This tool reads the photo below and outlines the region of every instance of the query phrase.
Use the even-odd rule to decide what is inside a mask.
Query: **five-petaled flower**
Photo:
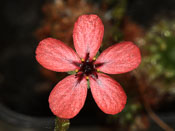
[[[100,18],[96,15],[81,15],[78,19],[74,26],[73,33],[73,38],[75,49],[77,53],[72,49],[60,41],[52,38],[47,38],[41,41],[38,46],[36,50],[36,59],[42,66],[46,68],[54,71],[61,72],[76,71],[76,74],[70,75],[65,78],[58,83],[51,92],[49,98],[49,105],[52,112],[58,117],[68,119],[72,118],[79,113],[85,102],[88,87],[87,80],[89,80],[90,86],[91,91],[94,99],[100,109],[104,112],[108,114],[116,114],[122,111],[126,103],[127,98],[125,93],[119,83],[114,80],[104,73],[113,74],[118,74],[127,72],[137,68],[141,61],[141,57],[140,52],[138,47],[131,42],[123,42],[113,45],[102,52],[96,60],[95,56],[99,49],[103,38],[104,31],[104,27],[102,22]]]

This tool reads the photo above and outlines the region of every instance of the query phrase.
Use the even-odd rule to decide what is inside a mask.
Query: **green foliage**
[[[147,75],[147,81],[153,85],[153,84],[157,86],[162,93],[168,92],[171,93],[173,89],[174,88],[170,88],[174,85],[175,72],[175,25],[175,21],[163,20],[151,27],[146,33],[144,37],[139,39],[137,42],[141,48],[143,53],[142,58],[142,63],[138,70],[142,71],[142,72]]]
[[[175,26],[172,22],[170,25],[168,21],[162,21],[156,25],[153,26],[147,33],[144,39],[146,44],[145,45],[146,48],[149,54],[143,59],[142,67],[148,66],[149,63],[150,65],[148,69],[148,70],[152,77],[153,80],[161,75],[168,79],[173,78],[175,77],[175,67],[174,69],[175,61],[175,29],[171,27]]]

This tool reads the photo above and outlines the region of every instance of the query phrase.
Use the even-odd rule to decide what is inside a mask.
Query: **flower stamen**
[[[98,72],[100,72],[100,70],[98,69],[95,70]]]
[[[81,61],[84,62],[85,61],[82,57]]]
[[[77,69],[75,70],[76,74],[79,70]]]
[[[90,77],[86,76],[86,80],[90,79],[88,78]]]
[[[93,61],[97,60],[96,59],[96,57],[93,57]]]

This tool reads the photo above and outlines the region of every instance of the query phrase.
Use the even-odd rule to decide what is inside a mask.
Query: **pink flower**
[[[41,41],[38,46],[36,50],[36,58],[39,63],[44,67],[53,71],[61,72],[76,71],[77,73],[73,75],[68,76],[59,82],[54,88],[51,92],[49,98],[49,105],[52,112],[57,116],[61,118],[70,119],[77,115],[80,111],[84,104],[86,99],[88,86],[87,82],[88,78],[90,82],[90,88],[94,99],[100,109],[104,112],[108,114],[116,114],[122,111],[126,103],[127,98],[125,93],[120,84],[105,74],[101,73],[102,72],[110,74],[118,74],[127,72],[137,68],[141,61],[141,57],[140,52],[138,47],[131,42],[122,42],[114,45],[102,52],[96,61],[95,56],[99,49],[103,38],[104,31],[104,27],[102,22],[100,18],[96,15],[81,15],[78,19],[74,26],[73,35],[74,44],[76,52],[62,42],[58,40],[52,38],[48,38]]]

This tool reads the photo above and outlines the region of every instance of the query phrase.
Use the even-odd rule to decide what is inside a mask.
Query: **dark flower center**
[[[85,58],[86,59],[83,59],[81,63],[74,63],[75,65],[79,67],[79,69],[75,76],[78,77],[78,81],[80,82],[83,78],[84,77],[86,77],[87,80],[89,76],[90,76],[94,78],[98,78],[97,71],[97,69],[96,68],[101,66],[102,64],[100,63],[95,65],[95,63],[94,65],[95,60],[90,60],[89,58],[89,54],[88,52]]]
[[[83,79],[80,77],[86,76],[87,78],[91,75],[92,76],[96,75],[94,76],[98,77],[96,71],[97,73],[97,71],[94,64],[95,60],[91,60],[90,62],[89,58],[89,54],[88,52],[84,60],[82,60],[82,64],[81,62],[79,72],[82,72],[79,74],[81,74],[79,79]]]
[[[79,71],[81,71],[87,76],[88,76],[94,72],[96,72],[96,71],[95,67],[93,63],[95,61],[87,62],[89,61],[84,61],[84,63],[83,61]]]

